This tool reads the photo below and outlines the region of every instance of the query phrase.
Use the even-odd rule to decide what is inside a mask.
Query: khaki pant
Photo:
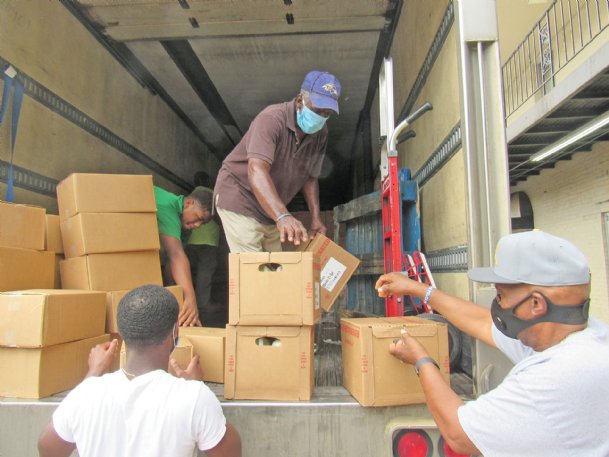
[[[264,225],[250,217],[226,210],[216,206],[216,210],[221,219],[227,242],[232,253],[241,252],[272,252],[283,251],[279,237],[279,232],[275,225]]]

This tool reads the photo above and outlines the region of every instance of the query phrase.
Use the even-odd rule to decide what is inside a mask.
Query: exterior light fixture
[[[609,124],[609,110],[602,114],[602,115],[580,127],[567,135],[558,142],[548,146],[531,156],[530,160],[533,162],[539,162],[563,150],[569,146],[591,135]]]

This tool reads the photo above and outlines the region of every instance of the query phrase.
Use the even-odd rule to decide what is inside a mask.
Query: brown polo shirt
[[[274,224],[273,220],[264,211],[258,202],[253,192],[248,179],[248,159],[253,158],[261,159],[271,164],[270,175],[282,202],[287,205],[302,188],[309,177],[317,178],[320,174],[327,143],[327,125],[313,135],[305,135],[301,141],[298,140],[295,116],[295,99],[293,101],[269,106],[256,116],[242,140],[224,160],[216,181],[214,192],[218,197],[217,206],[227,210],[251,217],[263,224]]]

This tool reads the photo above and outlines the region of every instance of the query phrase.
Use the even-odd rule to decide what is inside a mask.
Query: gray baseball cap
[[[495,265],[491,267],[474,268],[468,271],[468,277],[473,281],[486,283],[509,284],[527,284],[545,286],[561,286],[585,284],[590,283],[590,273],[588,263],[582,252],[570,242],[539,230],[534,230],[504,236],[499,240],[495,253]]]

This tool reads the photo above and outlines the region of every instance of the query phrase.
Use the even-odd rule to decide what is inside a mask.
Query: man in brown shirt
[[[325,153],[328,133],[325,123],[330,115],[339,112],[338,103],[341,87],[336,77],[326,72],[310,71],[305,78],[299,94],[292,101],[269,106],[257,115],[242,140],[224,160],[218,175],[214,192],[215,207],[222,221],[227,241],[232,252],[263,251],[281,251],[281,245],[286,239],[296,245],[308,240],[308,233],[303,224],[288,212],[287,205],[298,192],[302,192],[312,217],[310,231],[325,233],[326,229],[320,217],[319,193],[318,180]]]

